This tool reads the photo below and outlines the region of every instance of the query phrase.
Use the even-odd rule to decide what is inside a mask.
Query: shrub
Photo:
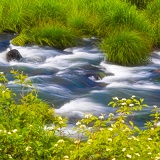
[[[106,53],[106,56],[108,61],[122,65],[139,65],[147,63],[149,60],[149,56],[151,49],[151,47],[149,43],[143,35],[136,31],[123,30],[119,32],[117,32],[108,37],[103,40],[101,46],[102,50]]]
[[[66,127],[66,119],[54,114],[54,111],[43,101],[39,99],[36,91],[28,77],[22,72],[11,70],[11,72],[15,79],[15,83],[19,85],[22,90],[21,97],[17,103],[14,99],[17,95],[12,90],[7,87],[8,80],[2,72],[0,74],[0,122],[1,120],[0,129],[0,159],[6,160],[10,159],[17,160],[25,159],[44,160],[92,160],[109,159],[113,160],[120,159],[135,159],[139,160],[144,159],[153,159],[157,160],[160,159],[160,137],[159,139],[160,127],[159,125],[160,109],[154,105],[151,116],[153,117],[151,121],[146,122],[144,130],[142,130],[134,124],[134,120],[136,113],[141,111],[145,107],[149,107],[145,104],[143,99],[139,99],[134,96],[127,99],[123,98],[113,97],[113,100],[108,104],[117,110],[113,113],[109,113],[109,115],[102,114],[98,117],[88,113],[85,114],[83,119],[79,120],[75,125],[74,131],[78,132],[76,137],[72,138],[70,136],[66,137],[63,132],[63,128]]]

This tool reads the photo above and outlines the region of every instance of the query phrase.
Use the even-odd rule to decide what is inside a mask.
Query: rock
[[[23,58],[17,49],[11,49],[6,55],[7,60],[8,62],[12,60],[21,60],[19,59]]]

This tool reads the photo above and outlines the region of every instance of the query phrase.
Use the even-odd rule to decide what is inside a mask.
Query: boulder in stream
[[[11,49],[6,55],[7,60],[8,62],[14,60],[21,60],[19,59],[23,58],[20,53],[17,49]]]

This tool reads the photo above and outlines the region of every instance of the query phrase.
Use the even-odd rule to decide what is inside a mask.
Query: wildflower
[[[85,125],[81,125],[80,127],[81,129],[85,129],[87,127]]]
[[[155,105],[153,105],[153,108],[157,108],[157,106]]]
[[[107,138],[109,139],[107,140],[112,142],[112,138]]]
[[[92,127],[89,127],[88,130],[91,131],[92,129]]]
[[[111,159],[114,160],[116,160],[116,158]]]
[[[29,146],[27,146],[26,148],[26,152],[27,151],[32,148]]]
[[[113,131],[113,128],[108,128],[109,131]]]
[[[133,138],[130,137],[127,139],[131,140]]]
[[[65,140],[62,139],[58,140],[58,143],[63,143],[64,141]]]
[[[130,107],[133,107],[135,105],[133,104],[129,104]]]
[[[1,75],[5,74],[3,73],[5,72],[0,72]]]
[[[122,101],[126,101],[126,99],[124,98],[122,98]]]
[[[106,148],[106,151],[110,151],[110,149],[108,148]]]
[[[124,120],[121,120],[121,123],[124,123]]]
[[[134,154],[140,157],[140,154],[138,153],[136,153]]]
[[[92,116],[92,114],[87,114],[86,113],[85,118],[91,118]]]
[[[126,105],[125,101],[124,103],[120,104],[122,105]]]
[[[113,113],[109,113],[109,117],[113,117],[115,115]]]
[[[8,132],[8,134],[11,134],[11,132]]]
[[[11,160],[12,156],[9,154],[8,155],[8,156]]]
[[[159,160],[160,158],[160,157],[155,157],[155,160]]]
[[[133,157],[129,154],[128,154],[125,156],[131,159]]]
[[[92,143],[92,139],[90,139],[86,142],[90,145]]]
[[[13,133],[16,133],[17,131],[17,129],[12,130]]]
[[[123,152],[126,151],[126,148],[123,148],[122,150]]]
[[[153,140],[151,139],[153,138],[148,138],[149,141]]]
[[[67,160],[70,158],[68,156],[64,156],[64,159]]]
[[[131,98],[135,98],[137,96],[133,95],[132,96]]]
[[[148,155],[149,153],[149,155],[153,153],[149,152]]]
[[[77,126],[82,124],[81,123],[81,122],[78,121],[76,124]]]
[[[102,113],[100,117],[99,115],[99,119],[104,119],[104,115]]]
[[[56,147],[59,145],[57,144],[53,145]]]
[[[58,117],[58,120],[61,121],[62,121],[62,117]]]
[[[80,142],[80,140],[78,140],[74,141],[75,144],[79,144]]]
[[[116,100],[118,101],[119,100],[118,97],[114,97],[111,99]]]
[[[59,124],[63,124],[63,121],[60,121]]]

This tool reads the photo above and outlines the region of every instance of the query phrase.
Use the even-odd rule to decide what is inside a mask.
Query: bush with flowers
[[[143,99],[139,99],[134,96],[127,99],[118,99],[118,97],[114,97],[110,104],[112,107],[117,108],[115,113],[111,113],[108,115],[102,114],[98,117],[91,114],[85,114],[83,119],[76,122],[74,130],[78,133],[76,138],[65,136],[62,129],[67,126],[66,119],[54,114],[54,110],[42,100],[38,98],[36,90],[23,72],[12,70],[11,72],[15,78],[15,82],[20,86],[22,91],[20,95],[22,97],[17,101],[15,100],[17,96],[11,89],[7,88],[8,81],[4,73],[0,72],[0,122],[0,159],[6,160],[10,159],[15,160],[86,160],[129,160],[127,159],[138,160],[160,160],[160,129],[159,125],[160,117],[160,109],[156,106],[154,106],[151,115],[153,120],[145,123],[145,129],[141,129],[133,123],[133,117],[136,112],[148,106],[143,101]],[[131,118],[127,117],[132,114]]]

